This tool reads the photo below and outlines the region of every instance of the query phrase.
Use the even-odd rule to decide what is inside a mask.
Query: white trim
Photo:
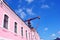
[[[2,37],[0,37],[0,40],[13,40],[8,38]]]

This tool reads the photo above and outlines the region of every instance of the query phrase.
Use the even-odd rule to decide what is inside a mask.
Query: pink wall
[[[2,3],[4,4],[0,5],[0,37],[9,38],[7,39],[16,40],[31,40],[31,31],[29,27],[16,15],[4,2]],[[3,28],[4,16],[4,14],[8,15],[9,18],[8,21],[9,19],[8,24],[8,29]],[[14,31],[14,22],[17,22],[17,35]],[[21,35],[21,27],[23,27],[23,38]],[[28,34],[28,38],[26,38],[26,31],[25,33],[26,29],[28,32],[27,36]],[[39,39],[39,35],[36,35],[37,38],[38,36],[37,40],[41,40]],[[30,32],[30,37],[29,35]],[[37,34],[37,33],[36,32],[36,34]]]

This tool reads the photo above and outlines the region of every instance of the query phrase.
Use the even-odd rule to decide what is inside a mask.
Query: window
[[[21,27],[21,34],[23,37],[23,27]]]
[[[17,33],[17,23],[15,21],[15,27],[14,32]]]
[[[26,39],[27,37],[27,29],[26,31]]]
[[[3,27],[7,29],[8,29],[8,16],[6,15],[4,15],[4,23]]]
[[[29,34],[29,40],[30,38],[30,32]]]

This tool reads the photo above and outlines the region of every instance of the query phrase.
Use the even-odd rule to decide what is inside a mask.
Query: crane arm
[[[31,25],[30,21],[36,19],[36,18],[40,19],[39,15],[38,17],[32,18],[25,21],[23,22],[28,22],[28,25],[31,29]]]
[[[33,20],[37,18],[40,19],[39,15],[38,17],[32,18],[25,21],[25,22]]]
[[[37,18],[40,19],[40,17],[35,17],[35,18],[31,18],[30,21],[36,19]]]

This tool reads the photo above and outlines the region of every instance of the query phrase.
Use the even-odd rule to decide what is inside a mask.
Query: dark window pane
[[[6,15],[4,15],[4,28],[8,29],[8,16]]]
[[[21,34],[23,37],[23,27],[21,27]]]
[[[27,29],[26,31],[26,39],[27,37]]]
[[[17,23],[15,21],[15,29],[14,30],[16,34],[17,32]]]

